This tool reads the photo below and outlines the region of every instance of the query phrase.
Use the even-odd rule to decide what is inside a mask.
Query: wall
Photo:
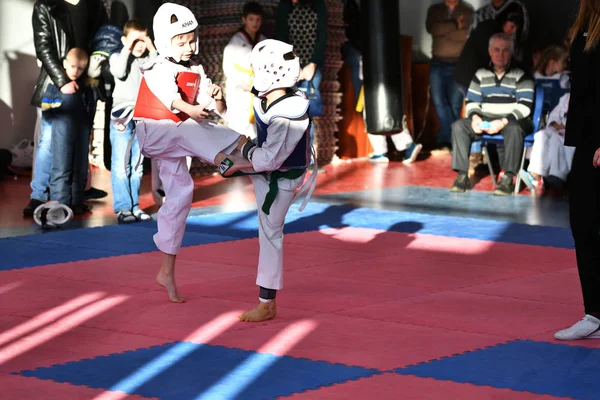
[[[36,62],[31,25],[31,16],[33,8],[33,1],[21,0],[0,0],[0,148],[8,148],[22,138],[32,138],[36,117],[35,109],[29,105],[31,95],[39,70]]]

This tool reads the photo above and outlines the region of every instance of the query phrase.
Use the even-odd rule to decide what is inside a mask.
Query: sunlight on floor
[[[94,400],[113,400],[122,399],[128,396],[128,393],[132,393],[138,388],[176,363],[196,350],[204,343],[208,343],[226,331],[238,321],[238,316],[244,311],[236,310],[221,315],[208,322],[174,346],[160,356],[140,367],[132,374],[122,379],[114,385],[107,391],[96,397]]]
[[[87,321],[127,300],[129,296],[119,295],[121,296],[111,296],[98,301],[68,315],[32,334],[16,341],[0,350],[0,364],[6,363],[16,357],[41,345],[77,327]],[[32,323],[44,324],[50,322],[48,318],[44,321],[32,321]],[[72,303],[69,308],[74,309]],[[15,336],[13,331],[12,336]]]

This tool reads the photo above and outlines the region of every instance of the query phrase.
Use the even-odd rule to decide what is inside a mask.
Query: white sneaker
[[[562,330],[558,332],[554,335],[556,339],[563,340],[575,340],[595,338],[600,338],[600,319],[590,315],[586,314],[583,319],[579,321],[569,328]]]

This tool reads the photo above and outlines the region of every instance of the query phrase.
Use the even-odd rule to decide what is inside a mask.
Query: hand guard
[[[230,155],[222,161],[218,167],[219,173],[224,177],[228,177],[232,176],[238,172],[243,169],[252,169],[252,164],[248,160],[239,156]]]

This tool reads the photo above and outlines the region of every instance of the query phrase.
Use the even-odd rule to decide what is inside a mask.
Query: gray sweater
[[[109,60],[110,70],[115,79],[115,86],[113,92],[113,104],[117,105],[124,102],[136,102],[139,87],[142,77],[140,67],[144,64],[157,58],[158,52],[155,51],[144,57],[137,58],[132,56],[130,51],[124,47],[120,53],[116,53],[111,55]]]

